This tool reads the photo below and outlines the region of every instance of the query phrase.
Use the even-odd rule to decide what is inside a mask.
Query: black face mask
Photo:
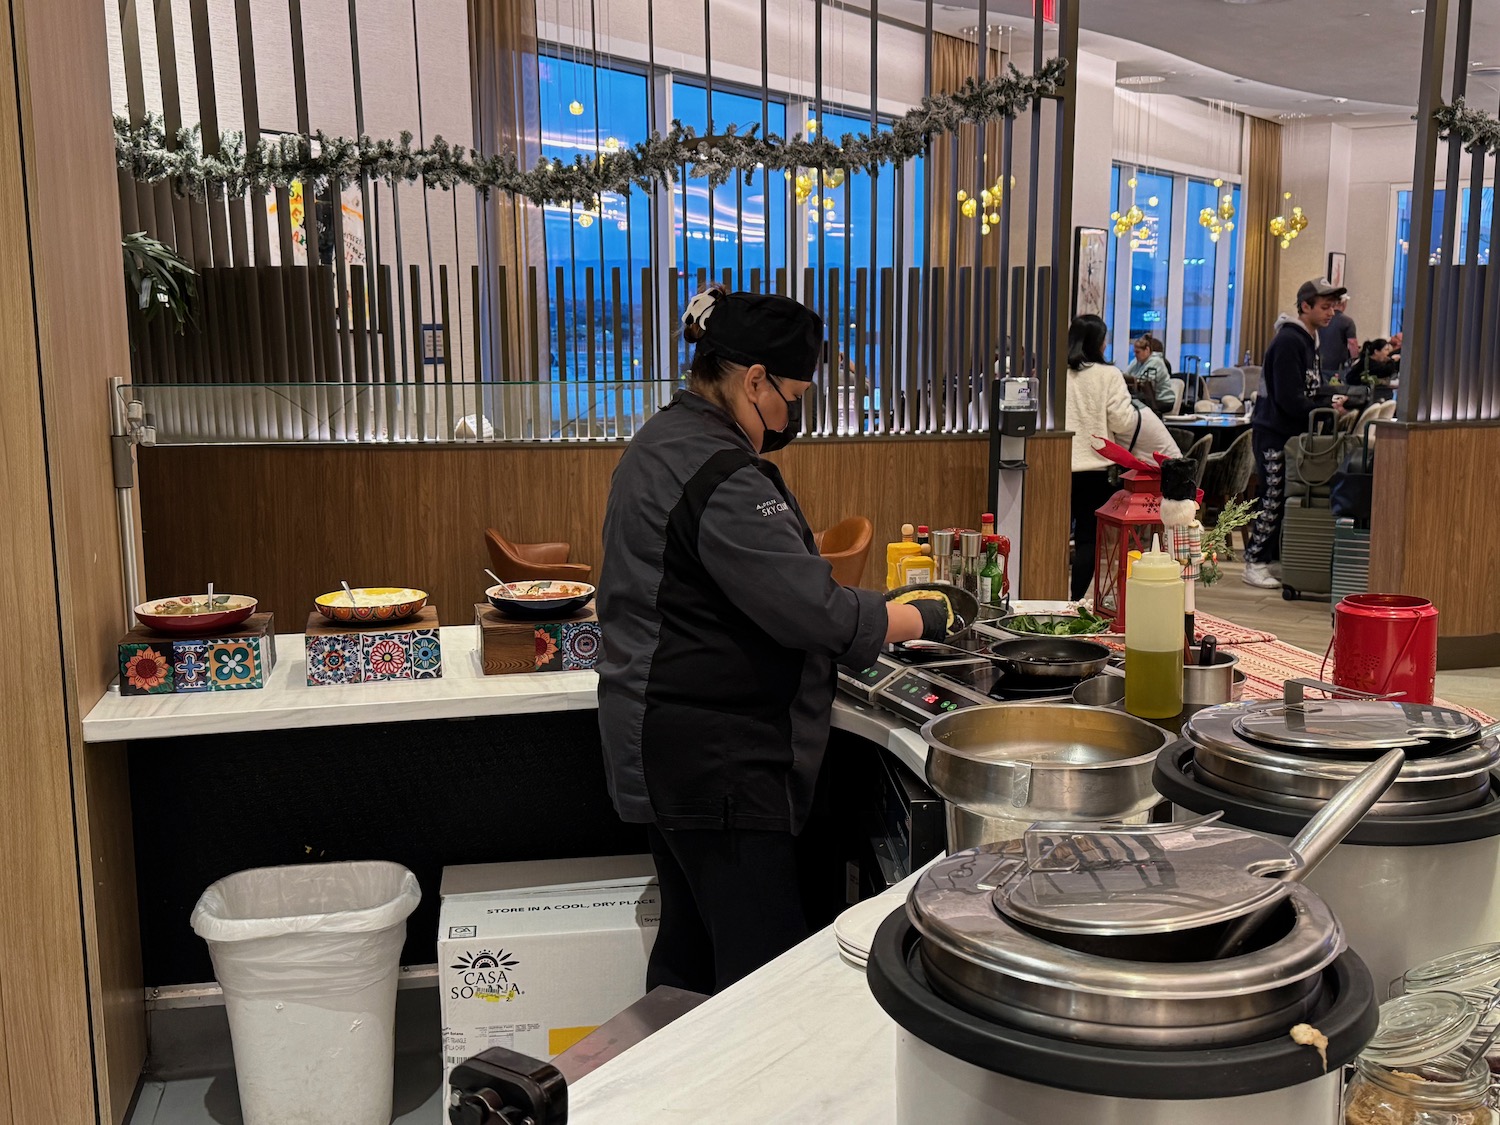
[[[760,452],[769,453],[785,448],[800,432],[802,425],[802,398],[787,400],[782,397],[786,405],[788,420],[784,429],[776,430],[769,427],[757,404],[752,403],[762,423],[764,431]],[[767,372],[767,376],[780,395],[780,386],[775,376]]]

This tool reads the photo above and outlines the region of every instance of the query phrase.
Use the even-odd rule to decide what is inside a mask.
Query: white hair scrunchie
[[[723,294],[719,289],[708,289],[694,296],[689,302],[680,319],[683,328],[696,327],[704,329],[718,301]]]

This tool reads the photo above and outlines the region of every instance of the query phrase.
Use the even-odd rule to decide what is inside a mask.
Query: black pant
[[[1097,528],[1096,512],[1116,491],[1109,479],[1109,470],[1073,471],[1071,479],[1071,516],[1074,526],[1075,552],[1071,563],[1070,599],[1077,600],[1084,595],[1094,575]]]
[[[1258,480],[1258,510],[1250,528],[1249,542],[1244,557],[1247,564],[1268,564],[1279,560],[1281,536],[1285,505],[1285,453],[1286,437],[1267,428],[1254,427],[1252,441]]]
[[[667,985],[705,994],[718,992],[776,957],[808,935],[799,882],[795,838],[791,833],[737,829],[662,829],[650,824],[648,834],[659,882],[661,909],[660,925],[648,964],[646,989]]]

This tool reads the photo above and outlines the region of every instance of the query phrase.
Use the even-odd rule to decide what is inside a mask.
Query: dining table
[[[1249,413],[1196,413],[1198,414],[1167,415],[1162,418],[1168,428],[1185,430],[1193,434],[1195,440],[1207,435],[1212,437],[1211,452],[1221,452],[1227,449],[1234,440],[1251,425]]]

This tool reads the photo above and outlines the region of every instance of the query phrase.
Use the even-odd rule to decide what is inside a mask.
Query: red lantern
[[[1164,533],[1160,515],[1161,500],[1159,476],[1133,469],[1122,474],[1123,488],[1097,510],[1097,527],[1094,612],[1112,620],[1112,631],[1123,633],[1125,626],[1126,580],[1132,551],[1148,552],[1152,547],[1153,537]]]

